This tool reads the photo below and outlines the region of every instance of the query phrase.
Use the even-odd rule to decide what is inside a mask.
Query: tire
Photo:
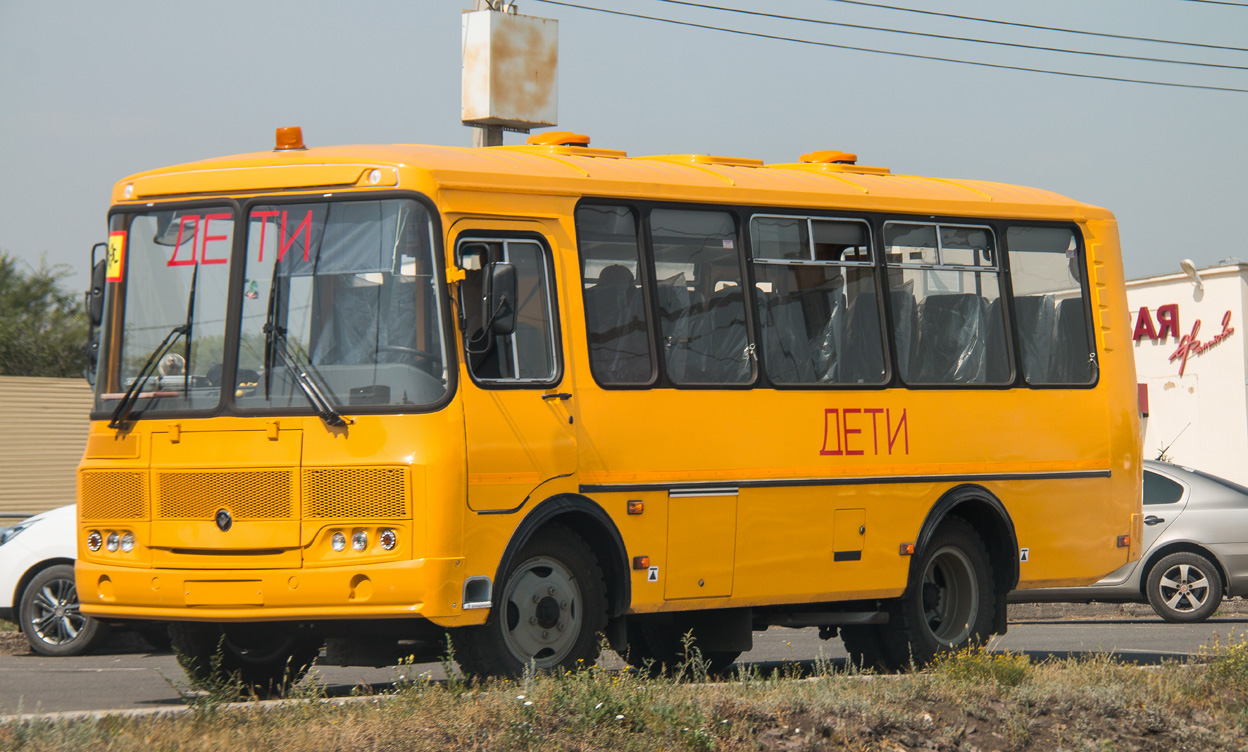
[[[685,653],[682,634],[676,628],[663,624],[653,624],[630,620],[627,626],[628,649],[626,659],[631,666],[648,672],[652,676],[672,673],[676,667],[687,663],[689,657]],[[740,651],[699,651],[701,658],[706,664],[707,675],[721,675],[739,658]],[[691,647],[698,648],[695,641]]]
[[[884,646],[883,637],[883,627],[875,625],[853,625],[840,627],[839,632],[848,655],[849,661],[853,666],[859,669],[881,671],[890,671],[900,667],[893,665]]]
[[[1206,557],[1193,553],[1181,552],[1166,556],[1151,568],[1147,577],[1146,592],[1149,603],[1155,612],[1168,622],[1183,623],[1201,622],[1209,618],[1220,606],[1223,596],[1223,585],[1218,567]]]
[[[81,613],[74,577],[74,567],[70,564],[58,564],[41,570],[25,588],[19,601],[18,618],[22,631],[34,652],[49,656],[71,656],[85,653],[100,642],[108,631],[105,625]]]
[[[992,633],[993,616],[997,597],[991,563],[981,538],[971,526],[959,518],[951,517],[944,520],[922,553],[918,568],[918,581],[911,584],[904,596],[889,606],[889,622],[879,630],[882,665],[893,670],[924,667],[941,654],[984,643]]]
[[[134,629],[155,652],[169,652],[172,646],[168,624],[161,622],[139,625]]]
[[[568,669],[593,663],[599,655],[599,636],[607,622],[605,579],[597,558],[582,539],[567,527],[552,523],[536,533],[519,551],[513,564],[502,580],[499,595],[484,625],[451,630],[455,656],[465,674],[476,676],[522,677],[530,662],[539,670]]]
[[[179,663],[196,686],[211,692],[236,683],[243,693],[264,697],[282,695],[304,676],[319,653],[320,641],[281,625],[265,624],[234,625],[227,628],[218,624],[174,623],[169,625],[168,634]]]

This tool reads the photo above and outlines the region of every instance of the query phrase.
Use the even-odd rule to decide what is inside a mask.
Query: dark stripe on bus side
[[[1100,470],[1020,473],[865,477],[718,481],[680,483],[586,484],[579,486],[580,493],[602,493],[668,491],[721,491],[727,487],[744,488],[768,488],[887,484],[902,484],[944,482],[975,482],[1033,480],[1056,480],[1102,478],[1111,478],[1111,470]]]

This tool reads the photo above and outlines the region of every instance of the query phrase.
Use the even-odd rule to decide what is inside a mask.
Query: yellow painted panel
[[[660,569],[660,577],[665,579],[665,596],[670,599],[726,596],[731,595],[735,545],[737,499],[734,495],[710,497],[670,498],[668,510],[668,549],[666,574]]]
[[[861,552],[865,547],[865,531],[866,509],[836,509],[834,517],[834,554],[845,552]]]
[[[189,580],[184,583],[185,602],[187,606],[263,606],[263,594],[260,580],[217,581],[209,580]]]

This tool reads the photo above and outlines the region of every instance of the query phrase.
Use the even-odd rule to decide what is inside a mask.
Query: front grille
[[[303,470],[304,517],[311,519],[366,519],[401,518],[407,516],[407,473],[404,467],[378,467],[374,468],[335,468],[307,469]]]
[[[286,519],[293,517],[293,508],[295,473],[284,470],[251,470],[247,471],[184,471],[155,473],[156,519],[212,520],[219,509],[227,507],[237,520]]]
[[[142,471],[84,471],[79,474],[79,513],[82,520],[143,519],[147,516],[147,498],[146,473]]]

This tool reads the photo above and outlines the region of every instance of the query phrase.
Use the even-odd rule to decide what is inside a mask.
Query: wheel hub
[[[553,597],[549,596],[543,598],[536,606],[535,613],[538,623],[543,629],[549,629],[557,625],[560,614],[559,602]]]

